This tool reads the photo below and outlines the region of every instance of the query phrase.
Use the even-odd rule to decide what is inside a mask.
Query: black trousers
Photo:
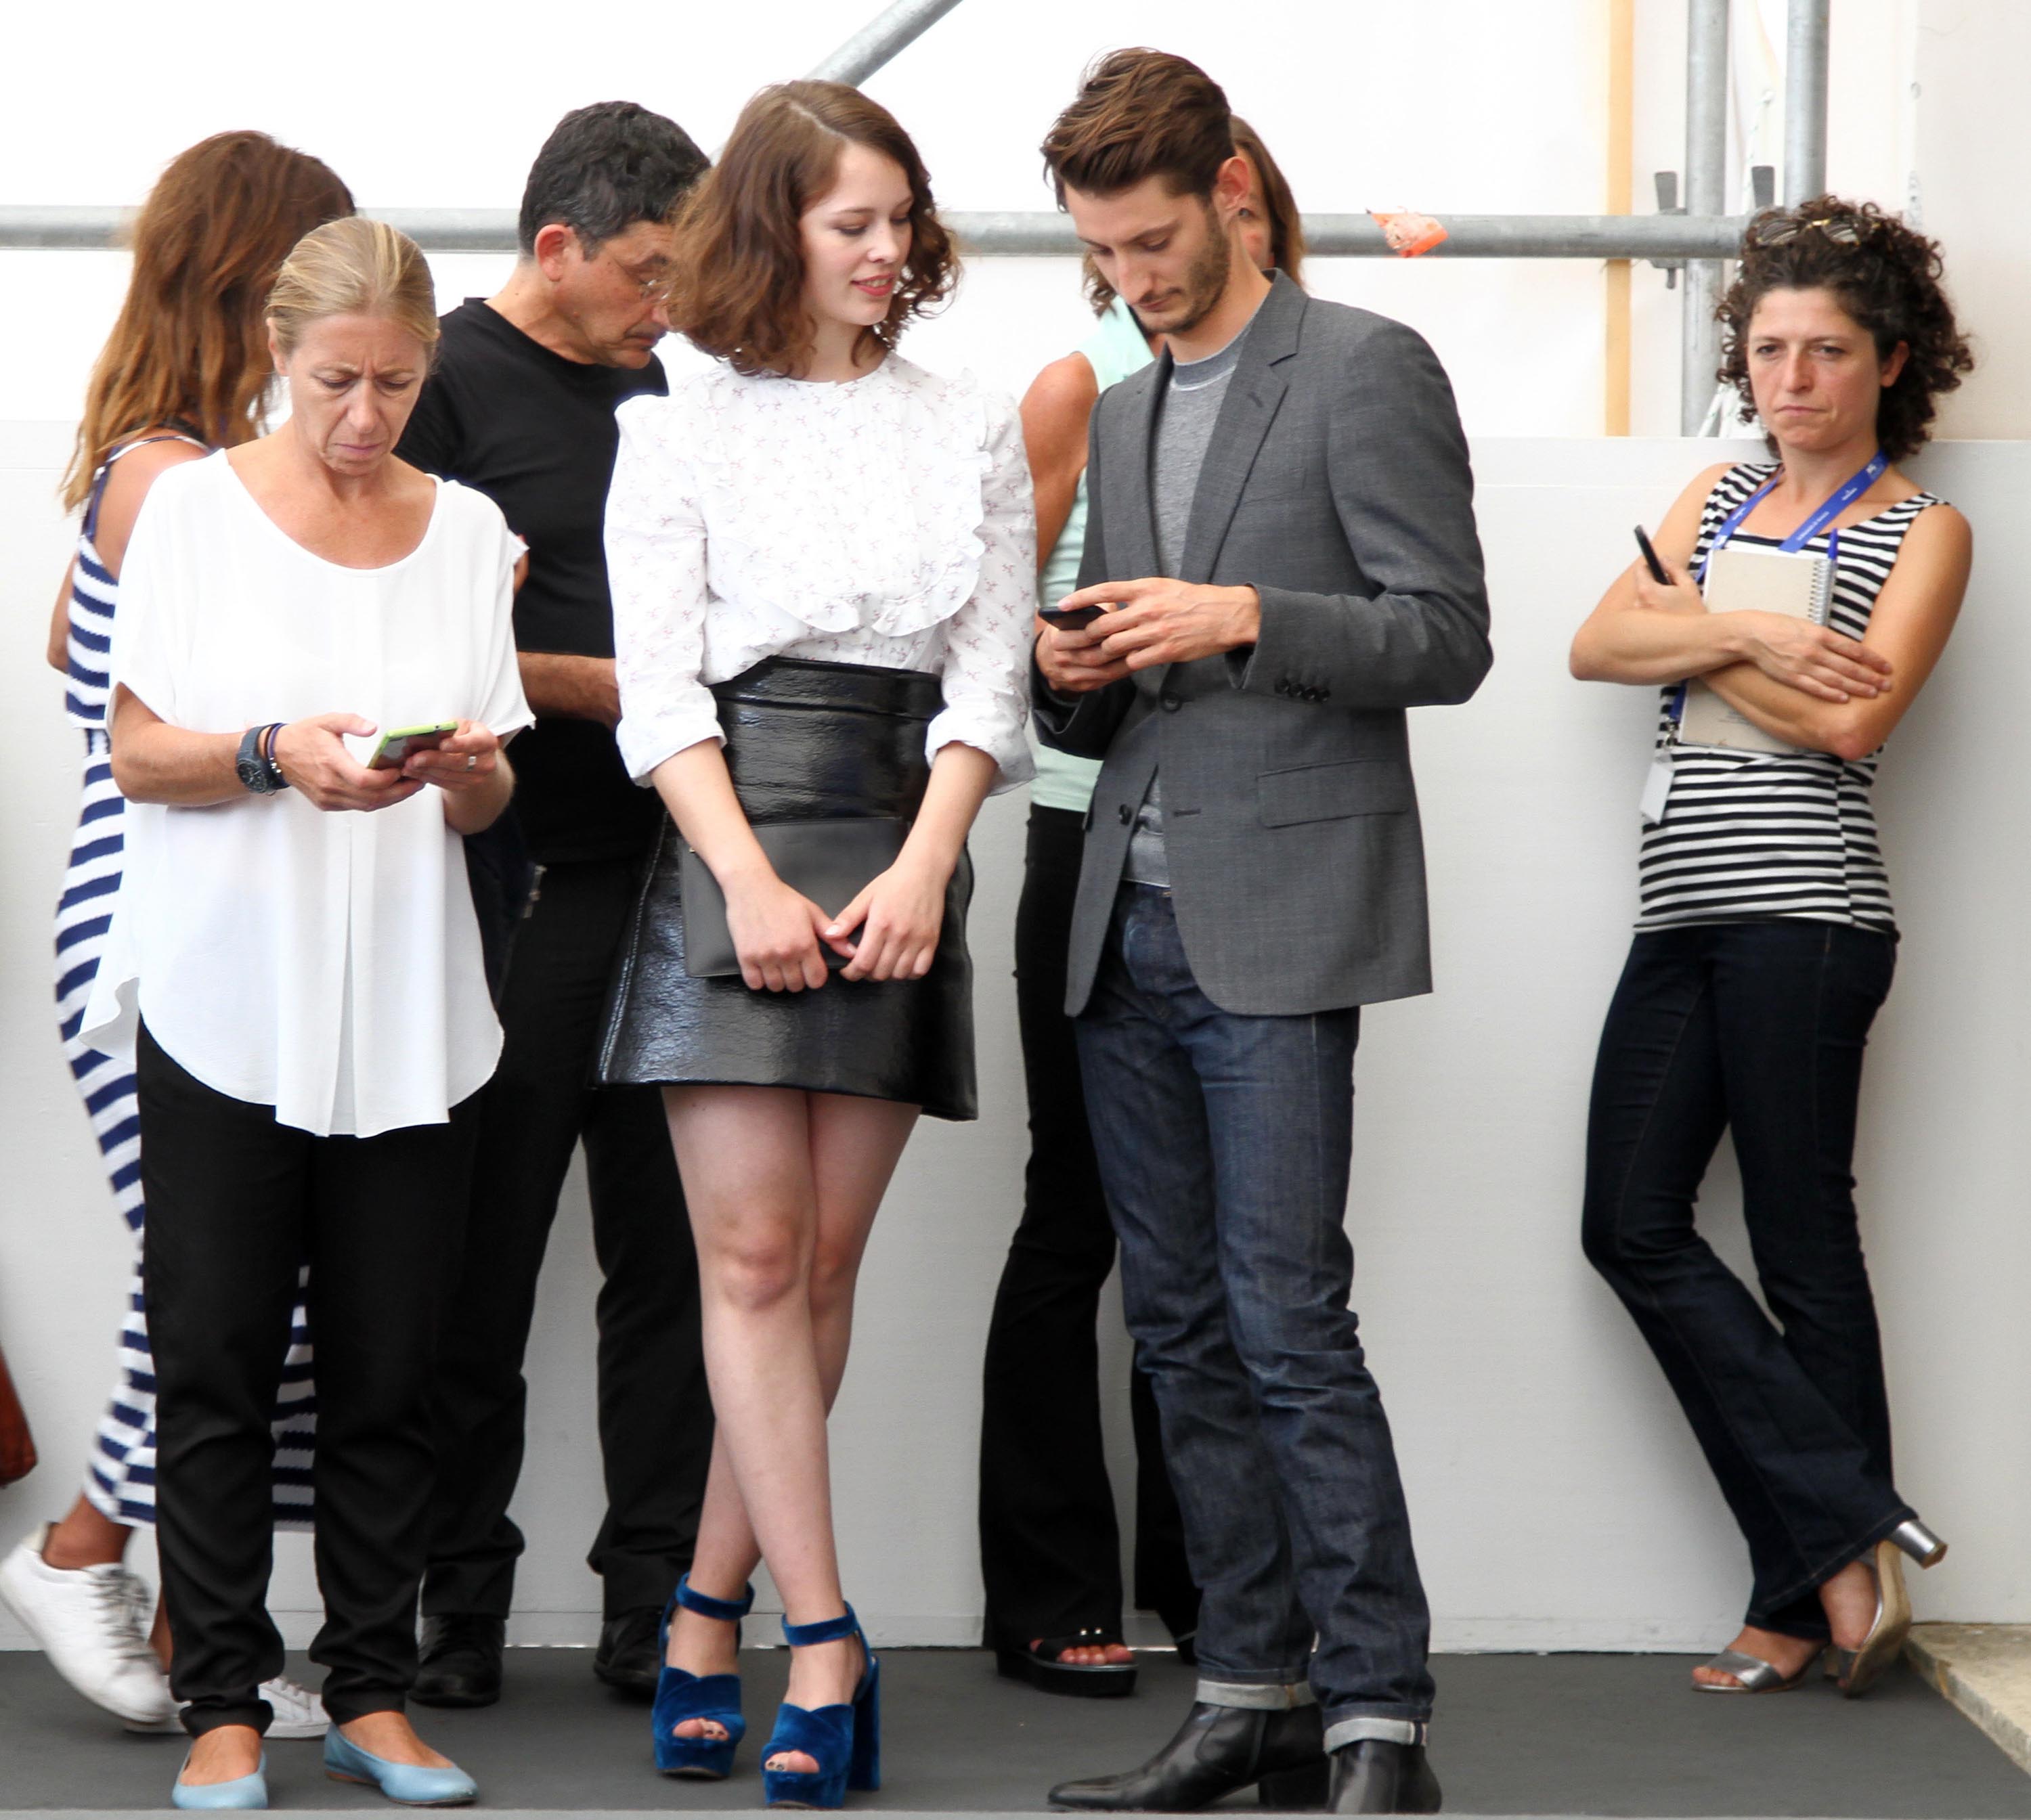
[[[424,1560],[432,1471],[429,1391],[441,1305],[455,1274],[466,1215],[465,1182],[476,1122],[476,1100],[464,1101],[447,1124],[410,1127],[367,1138],[318,1137],[276,1122],[272,1108],[232,1099],[196,1081],[143,1030],[136,1066],[147,1221],[143,1249],[144,1295],[157,1380],[158,1552],[174,1647],[173,1685],[192,1735],[230,1723],[266,1727],[271,1712],[258,1689],[284,1668],[284,1647],[265,1606],[272,1556],[272,1418],[301,1267],[309,1266],[309,1310],[317,1337],[316,1568],[326,1615],[310,1654],[328,1670],[322,1698],[334,1722],[401,1706],[417,1668],[413,1615]]]
[[[427,1614],[509,1615],[524,1535],[507,1513],[523,1465],[527,1394],[524,1362],[546,1245],[572,1156],[582,1140],[587,1157],[594,1247],[603,1279],[597,1304],[598,1419],[607,1509],[587,1562],[602,1578],[605,1615],[666,1603],[693,1552],[712,1440],[712,1413],[701,1351],[697,1261],[659,1093],[654,1088],[593,1089],[589,1074],[609,981],[640,874],[635,860],[552,865],[513,942],[499,1003],[505,1040],[498,1071],[479,1097],[479,1137],[471,1185],[471,1241],[442,1335],[435,1409],[440,1463],[422,1609]]]
[[[1064,1012],[1070,923],[1083,851],[1083,817],[1072,811],[1031,807],[1016,936],[1017,996],[1031,1137],[1023,1212],[1000,1282],[986,1345],[980,1469],[979,1524],[989,1643],[1019,1646],[1094,1625],[1119,1632],[1123,1607],[1120,1536],[1102,1444],[1096,1327],[1100,1295],[1114,1263],[1116,1243],[1086,1118],[1072,1022]],[[1155,1401],[1144,1372],[1131,1372],[1131,1411],[1137,1453],[1134,1589],[1135,1605],[1155,1610],[1175,1636],[1195,1629],[1199,1595],[1187,1564],[1179,1506],[1164,1465]]]
[[[1857,1223],[1851,1164],[1865,1037],[1892,980],[1895,937],[1835,924],[1776,918],[1649,932],[1636,937],[1603,1030],[1589,1115],[1583,1241],[1587,1256],[1624,1302],[1668,1377],[1748,1544],[1754,1577],[1748,1623],[1814,1641],[1829,1635],[1816,1587],[1913,1514],[1893,1485],[1890,1417],[1876,1318]],[[1693,1211],[1700,1183],[1724,1130],[1731,1135],[1742,1175],[1744,1216],[1766,1312],[1697,1232]]]

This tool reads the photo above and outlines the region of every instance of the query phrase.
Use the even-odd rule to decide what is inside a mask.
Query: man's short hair
[[[1061,206],[1067,187],[1101,198],[1119,194],[1153,177],[1161,177],[1174,194],[1209,197],[1220,166],[1235,154],[1231,112],[1224,90],[1200,69],[1183,58],[1146,47],[1112,51],[1088,69],[1076,99],[1057,117],[1040,148]]]
[[[532,256],[538,230],[554,222],[571,228],[587,255],[638,221],[663,222],[710,163],[688,135],[677,124],[634,102],[605,101],[576,110],[561,120],[539,151],[527,179],[518,220],[518,242],[524,257]]]

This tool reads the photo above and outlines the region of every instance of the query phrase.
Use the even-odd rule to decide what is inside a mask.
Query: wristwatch
[[[240,782],[252,794],[266,795],[287,787],[287,780],[273,757],[273,741],[283,724],[277,723],[250,728],[243,736],[237,754],[236,769]]]

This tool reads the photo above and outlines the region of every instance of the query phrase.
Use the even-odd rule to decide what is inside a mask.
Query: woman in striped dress
[[[58,910],[55,943],[57,1007],[68,1060],[135,1248],[114,1390],[98,1429],[80,1498],[68,1515],[31,1535],[0,1564],[0,1597],[76,1690],[137,1730],[178,1730],[166,1677],[170,1630],[159,1610],[149,1632],[146,1587],[123,1564],[133,1527],[155,1523],[155,1393],[139,1265],[144,1215],[132,1068],[91,1049],[78,1036],[82,1010],[97,971],[121,877],[124,801],[112,778],[106,729],[106,668],[122,556],[143,501],[162,472],[257,433],[270,366],[260,311],[285,255],[305,231],[353,208],[348,192],[323,163],[254,132],[229,132],[203,141],[170,162],[135,222],[131,285],[120,316],[93,374],[64,498],[83,514],[76,554],[56,601],[48,660],[66,676],[65,712],[83,739],[83,805]],[[311,1519],[310,1457],[314,1419],[309,1332],[300,1304],[275,1422],[274,1510],[278,1525],[307,1528]],[[266,1689],[278,1718],[272,1736],[321,1735],[326,1720],[315,1695],[281,1680]]]
[[[1664,708],[1645,803],[1638,931],[1602,1036],[1589,1117],[1583,1241],[1587,1256],[1623,1299],[1677,1395],[1747,1543],[1754,1580],[1742,1631],[1694,1677],[1699,1691],[1751,1694],[1797,1686],[1824,1654],[1844,1694],[1858,1695],[1897,1654],[1910,1621],[1900,1554],[1931,1565],[1945,1550],[1895,1485],[1880,1343],[1854,1207],[1851,1164],[1864,1042],[1891,983],[1898,936],[1870,797],[1880,749],[1939,659],[1960,607],[1971,553],[1966,519],[1894,466],[1925,443],[1936,399],[1972,365],[1940,286],[1937,248],[1891,215],[1824,196],[1752,223],[1736,281],[1724,301],[1724,372],[1765,428],[1774,460],[1710,468],[1680,496],[1656,538],[1669,586],[1631,567],[1575,637],[1571,668],[1580,679],[1664,687]],[[1817,559],[1828,586],[1826,623],[1770,611],[1708,611],[1697,579],[1727,544]],[[1693,1213],[1701,1178],[1725,1130],[1735,1144],[1763,1307],[1698,1236]],[[1682,726],[1689,680],[1702,682],[1739,718],[1727,745],[1693,744]]]

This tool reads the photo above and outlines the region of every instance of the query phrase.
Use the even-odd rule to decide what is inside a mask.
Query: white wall
[[[1594,266],[1321,262],[1317,289],[1414,322],[1447,360],[1478,445],[1501,660],[1476,704],[1418,717],[1442,974],[1437,997],[1374,1014],[1363,1055],[1355,1212],[1363,1308],[1398,1426],[1444,1641],[1482,1647],[1710,1642],[1739,1606],[1740,1553],[1645,1355],[1578,1258],[1574,1237],[1584,1081],[1598,1018],[1624,945],[1645,705],[1563,678],[1569,627],[1703,452],[1675,445],[1493,440],[1592,434],[1601,416],[1601,278]],[[2025,657],[2003,578],[2024,571],[2022,448],[1945,448],[1927,468],[1976,514],[1983,568],[1966,626],[1896,751],[1884,791],[1909,936],[1873,1065],[1864,1192],[1897,1394],[1906,1488],[1957,1550],[1918,1589],[1931,1616],[2031,1618],[2031,1595],[2007,1541],[2025,1498],[2021,1248],[2026,1055],[2008,1020],[2023,996],[2008,758],[2018,715],[2002,694]],[[50,9],[9,23],[9,106],[0,114],[0,202],[135,202],[172,152],[209,131],[255,124],[328,158],[368,204],[512,206],[534,147],[559,112],[619,91],[668,110],[714,146],[754,85],[806,68],[875,1],[778,0],[763,44],[744,17],[697,7],[642,39],[556,39],[547,9],[497,8],[485,35],[462,12],[364,0],[335,56],[326,20],[192,0],[175,9],[121,9],[116,49],[94,65],[94,131],[77,125],[74,30]],[[1150,36],[1205,61],[1271,140],[1307,208],[1582,211],[1602,205],[1604,72],[1599,0],[1435,0],[1396,9],[1270,0],[1239,32],[1231,6],[1181,0],[1157,24],[1132,0],[1038,0],[1012,32],[1004,8],[963,6],[869,85],[913,128],[951,207],[1045,207],[1033,146],[1090,54]],[[11,786],[0,836],[0,1325],[48,1464],[0,1499],[0,1546],[63,1505],[110,1375],[125,1252],[50,1026],[48,921],[74,806],[76,754],[39,651],[66,537],[50,500],[84,378],[125,282],[120,255],[0,253],[0,746]],[[896,1636],[958,1641],[977,1609],[971,1486],[979,1341],[1020,1186],[1021,1111],[1007,976],[1022,806],[992,804],[977,841],[984,1121],[922,1133],[878,1231],[841,1424],[841,1506],[854,1596]],[[1996,0],[1843,0],[1835,11],[1832,173],[1835,185],[1895,201],[1915,181],[1988,364],[1949,410],[1962,434],[2031,435],[2031,367],[2011,338],[2025,251],[2018,219],[1992,204],[2025,154],[2003,84],[2031,53],[2025,9]],[[519,1514],[532,1537],[516,1632],[530,1640],[586,1636],[595,1591],[581,1561],[598,1510],[590,1374],[592,1262],[577,1185],[560,1219],[532,1349],[531,1453]],[[1015,389],[1083,331],[1070,267],[1060,261],[982,261],[912,355]],[[1682,162],[1683,5],[1640,0],[1636,185]],[[1638,268],[1638,427],[1676,422],[1678,298]],[[504,259],[442,259],[446,300],[498,285]],[[306,1550],[285,1539],[278,1605],[310,1603]]]
[[[1746,1584],[1742,1551],[1658,1374],[1618,1305],[1582,1263],[1576,1239],[1586,1084],[1600,1018],[1628,940],[1638,790],[1652,709],[1645,693],[1572,683],[1563,658],[1572,625],[1627,555],[1629,525],[1656,517],[1708,449],[1676,442],[1482,440],[1475,452],[1496,620],[1497,667],[1473,704],[1413,717],[1432,869],[1438,993],[1373,1011],[1363,1032],[1351,1226],[1360,1260],[1355,1297],[1396,1426],[1442,1647],[1505,1648],[1692,1647],[1725,1638]],[[2019,929],[2030,880],[2013,763],[2031,631],[2014,607],[2014,579],[2031,565],[2031,529],[2014,508],[2031,483],[2031,446],[1966,443],[1936,449],[1920,472],[1970,512],[1981,553],[1969,609],[1943,665],[1893,746],[1881,795],[1905,937],[1898,985],[1871,1050],[1859,1176],[1895,1393],[1903,1489],[1955,1549],[1915,1590],[1925,1616],[2031,1620],[2020,1515],[2030,1504],[2031,1338],[2018,1315],[2031,1262],[2024,1206],[2031,1056],[2020,1033],[2031,972]],[[982,1121],[920,1131],[875,1233],[835,1443],[840,1532],[851,1595],[894,1640],[966,1641],[979,1612],[972,1509],[980,1347],[1002,1252],[1019,1210],[1023,1115],[1008,977],[1022,805],[993,803],[976,839]],[[125,1258],[50,1025],[47,925],[73,808],[72,748],[24,631],[0,679],[0,772],[13,781],[0,831],[0,1138],[11,1190],[0,1211],[0,1325],[48,1464],[0,1498],[0,1546],[64,1504],[107,1379]],[[599,1508],[591,1379],[592,1272],[582,1197],[575,1187],[560,1221],[531,1349],[531,1460],[516,1513],[531,1538],[515,1634],[528,1641],[589,1638],[596,1590],[581,1561]],[[0,426],[0,602],[17,629],[36,616],[63,542],[47,493],[62,438],[47,426]],[[1708,1214],[1727,1256],[1743,1257],[1729,1164],[1720,1163]],[[304,1548],[285,1538],[276,1603],[296,1612],[311,1604]]]

